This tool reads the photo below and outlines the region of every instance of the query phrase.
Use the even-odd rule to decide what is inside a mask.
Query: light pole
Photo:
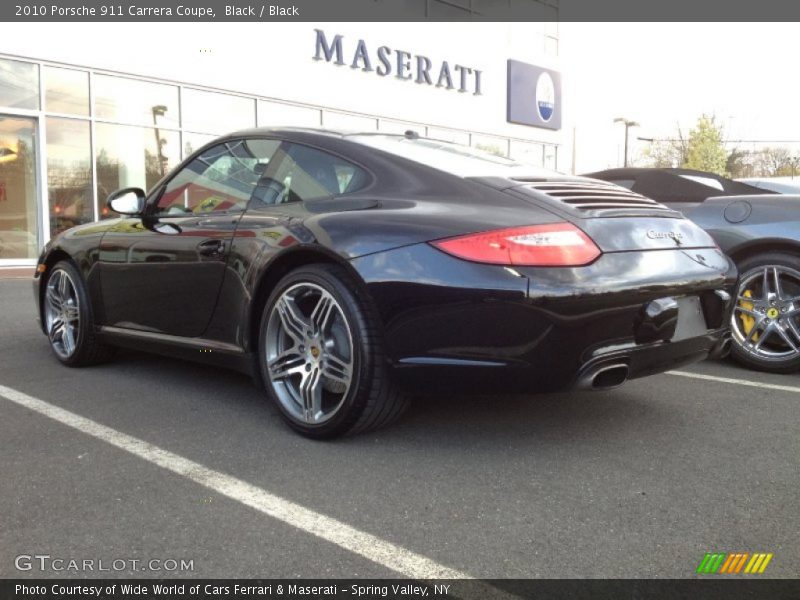
[[[153,117],[154,129],[157,147],[157,159],[159,167],[159,171],[162,178],[165,174],[165,164],[167,160],[163,153],[163,146],[167,141],[160,138],[160,133],[157,122],[157,117],[164,116],[167,111],[167,107],[163,105],[156,105],[151,108]]]
[[[639,123],[635,121],[627,119],[622,117],[619,117],[614,119],[615,124],[619,122],[624,123],[625,127],[624,155],[624,167],[628,167],[628,158],[629,136],[629,129],[632,127],[638,127]]]
[[[797,168],[800,163],[800,157],[796,156],[789,158],[789,162],[791,167],[791,178],[794,179]]]

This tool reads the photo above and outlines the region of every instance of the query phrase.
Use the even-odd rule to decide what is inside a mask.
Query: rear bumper
[[[607,363],[625,364],[630,379],[672,369],[720,353],[725,342],[730,306],[714,306],[715,291],[732,293],[736,278],[735,265],[715,249],[607,253],[590,266],[570,269],[505,268],[457,260],[425,244],[420,244],[357,259],[351,262],[366,282],[383,320],[385,345],[395,380],[417,391],[552,391],[575,388],[591,369]],[[636,331],[644,307],[654,299],[697,295],[702,298],[706,327],[678,341],[657,340],[642,342]]]
[[[719,329],[700,336],[675,342],[659,342],[645,345],[629,344],[625,347],[606,348],[585,362],[578,374],[574,386],[579,389],[590,390],[605,389],[617,385],[616,379],[612,378],[601,380],[597,376],[602,373],[608,373],[607,369],[618,367],[624,370],[624,380],[639,378],[667,371],[710,358],[717,358],[725,356],[729,350],[730,336],[726,329]]]

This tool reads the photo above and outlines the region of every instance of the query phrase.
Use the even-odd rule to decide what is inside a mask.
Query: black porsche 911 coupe
[[[709,233],[737,265],[740,275],[731,323],[733,357],[743,365],[760,370],[779,373],[791,373],[800,370],[800,194],[781,194],[710,173],[687,169],[651,168],[610,169],[586,175],[617,184],[678,210]]]
[[[735,268],[703,230],[663,205],[608,183],[549,173],[453,144],[407,135],[348,134],[302,129],[255,129],[221,137],[190,156],[146,194],[139,188],[123,189],[109,196],[108,206],[123,217],[69,229],[45,245],[33,284],[42,326],[59,361],[71,367],[106,360],[117,346],[127,346],[234,367],[254,375],[292,428],[310,437],[331,437],[385,425],[401,414],[410,393],[445,391],[543,391],[575,387],[600,389],[725,352]]]

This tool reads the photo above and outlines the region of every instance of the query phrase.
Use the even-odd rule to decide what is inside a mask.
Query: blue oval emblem
[[[552,78],[548,72],[542,72],[539,77],[536,86],[536,104],[538,113],[543,122],[548,122],[552,118],[555,108],[555,86]]]

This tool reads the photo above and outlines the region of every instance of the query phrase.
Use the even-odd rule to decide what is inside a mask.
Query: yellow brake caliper
[[[748,314],[741,312],[740,315],[746,337],[748,336],[755,325],[755,318]],[[741,308],[752,311],[755,305],[751,302],[747,302],[743,300],[740,300],[739,304]],[[752,298],[752,294],[750,290],[747,290],[741,295],[746,298]],[[753,341],[758,341],[758,334],[753,335]]]

